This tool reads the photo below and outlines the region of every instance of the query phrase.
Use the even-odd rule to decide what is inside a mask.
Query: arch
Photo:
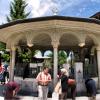
[[[18,33],[20,34],[16,34],[11,36],[10,37],[7,42],[7,48],[11,48],[12,44],[14,46],[18,46],[18,42],[19,44],[20,40],[24,40],[25,42],[26,38],[25,34],[21,33]]]
[[[53,52],[50,50],[46,50],[44,54],[44,56],[53,56]]]
[[[64,50],[59,50],[58,54],[59,53],[63,51],[66,56],[67,56],[67,52]]]
[[[41,57],[42,57],[42,55],[41,50],[35,50],[35,52],[38,51],[34,56],[38,58]]]
[[[39,34],[38,34],[34,36],[32,41],[34,45],[47,45],[45,46],[49,45],[50,47],[51,43],[51,36],[49,34],[41,33]]]
[[[90,44],[91,45],[98,45],[99,43],[96,36],[92,34],[88,34],[87,36],[86,34],[85,43],[86,45]]]
[[[60,40],[58,41],[60,41],[60,45],[65,46],[77,46],[80,40],[79,39],[75,34],[69,34],[65,33],[60,36]]]

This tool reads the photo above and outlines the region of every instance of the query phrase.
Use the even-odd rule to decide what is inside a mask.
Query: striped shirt
[[[37,75],[37,79],[36,77],[37,81],[45,82],[48,81],[51,81],[51,76],[48,72],[48,74],[43,73],[45,72],[41,72]]]

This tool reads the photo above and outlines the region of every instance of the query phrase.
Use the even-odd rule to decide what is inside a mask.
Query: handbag
[[[74,85],[76,83],[75,80],[76,79],[68,79],[68,85]]]

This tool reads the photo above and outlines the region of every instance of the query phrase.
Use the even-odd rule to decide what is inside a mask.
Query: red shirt
[[[5,70],[3,66],[0,66],[0,74],[4,72]]]

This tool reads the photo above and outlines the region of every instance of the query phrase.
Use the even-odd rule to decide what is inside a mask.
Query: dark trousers
[[[86,84],[86,85],[88,96],[96,96],[96,85],[94,80],[89,80]]]
[[[59,95],[59,100],[66,100],[67,98],[67,92],[61,92],[63,93]]]
[[[70,85],[69,84],[68,89],[70,89],[71,98],[74,100],[75,100],[76,92],[76,84],[72,84],[74,85]]]

